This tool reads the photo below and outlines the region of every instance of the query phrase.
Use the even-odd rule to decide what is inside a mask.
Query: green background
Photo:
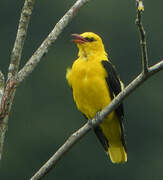
[[[15,99],[10,116],[8,130],[5,141],[3,158],[0,164],[0,180],[12,180],[10,179],[22,180],[29,179],[52,155],[65,141],[71,134],[85,123],[83,116],[77,110],[72,98],[71,90],[68,86],[65,77],[66,68],[71,65],[73,61],[77,56],[77,49],[71,41],[71,34],[92,31],[98,33],[103,39],[107,51],[118,71],[123,82],[127,85],[141,70],[141,56],[137,28],[135,24],[135,1],[130,0],[126,1],[104,1],[94,0],[85,5],[67,27],[63,31],[48,53],[34,71],[21,85],[17,90]],[[96,138],[93,132],[88,134],[58,163],[56,168],[49,173],[44,179],[50,180],[55,179],[63,180],[66,179],[74,180],[78,179],[83,180],[142,180],[146,179],[151,180],[163,180],[163,120],[162,116],[163,88],[162,71],[148,80],[136,91],[124,101],[128,152],[128,162],[123,165],[116,165],[111,163]],[[21,64],[21,68],[59,20],[75,1],[71,0],[59,1],[61,0],[37,0],[34,9],[29,27],[28,34],[25,44]],[[23,0],[0,0],[0,48],[1,52],[0,69],[6,74],[10,59],[11,52],[15,38],[20,12],[23,5]],[[159,61],[163,56],[163,21],[162,0],[155,1],[145,1],[145,12],[143,16],[144,26],[146,30],[149,60],[149,64],[152,65]]]

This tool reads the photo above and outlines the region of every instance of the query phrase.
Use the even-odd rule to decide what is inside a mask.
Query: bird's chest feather
[[[95,115],[97,111],[101,110],[111,101],[110,96],[108,90],[107,84],[105,79],[107,75],[105,70],[102,65],[101,62],[96,62],[80,61],[76,61],[73,66],[72,69],[72,86],[74,99],[76,103],[79,110],[81,111],[90,118],[91,118]]]

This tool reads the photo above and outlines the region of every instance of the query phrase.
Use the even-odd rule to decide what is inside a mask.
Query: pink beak
[[[82,43],[89,42],[87,40],[78,34],[72,34],[72,37],[75,39],[71,40],[75,43]]]

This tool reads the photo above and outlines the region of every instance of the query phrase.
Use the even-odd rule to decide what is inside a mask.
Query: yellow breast
[[[79,110],[89,118],[93,118],[97,112],[101,110],[109,104],[111,100],[106,81],[105,79],[107,75],[105,70],[102,65],[100,61],[90,61],[78,59],[74,63],[72,67],[71,74],[71,87],[72,85],[74,99]]]

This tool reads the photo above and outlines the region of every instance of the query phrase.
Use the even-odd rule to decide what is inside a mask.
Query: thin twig
[[[78,0],[67,12],[59,21],[55,26],[54,28],[48,36],[43,42],[40,46],[28,61],[25,65],[19,72],[17,78],[18,83],[22,82],[34,69],[36,66],[40,61],[43,56],[47,53],[49,49],[56,40],[62,31],[67,25],[74,16],[83,5],[89,1],[90,0]]]
[[[35,174],[30,180],[39,180],[41,179],[54,168],[59,160],[61,160],[64,156],[80,139],[90,131],[92,127],[96,126],[102,122],[103,120],[104,122],[105,117],[109,115],[123,100],[133,92],[146,80],[151,76],[160,71],[163,70],[163,60],[151,67],[149,69],[148,73],[144,74],[143,72],[136,77],[118,96],[114,98],[114,99],[105,109],[98,113],[96,117],[88,122],[82,127],[70,136],[68,139],[57,151]]]
[[[23,47],[27,31],[28,26],[34,3],[35,0],[25,0],[25,1],[21,14],[16,38],[13,49],[11,54],[11,58],[8,73],[8,79],[6,83],[3,88],[4,90],[1,100],[0,107],[0,160],[2,156],[2,154],[4,141],[5,135],[7,128],[8,122],[8,118],[11,108],[14,97],[16,90],[16,83],[15,79],[12,79],[16,74],[18,70],[22,52]]]
[[[142,14],[144,10],[144,8],[143,1],[141,0],[136,0],[136,4],[137,10],[136,10],[137,12],[136,23],[138,27],[139,32],[140,42],[142,57],[142,69],[144,73],[147,73],[148,71],[148,58],[147,51],[146,38],[145,31],[143,27],[142,20]]]

